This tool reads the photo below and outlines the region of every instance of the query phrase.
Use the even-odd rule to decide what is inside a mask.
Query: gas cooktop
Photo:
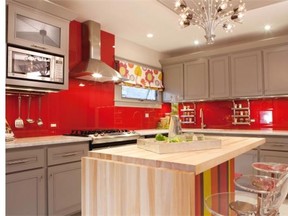
[[[92,144],[102,143],[117,142],[132,140],[137,140],[140,136],[139,134],[134,131],[125,129],[101,129],[85,130],[79,129],[81,130],[72,130],[70,134],[66,134],[66,135],[73,136],[78,136],[91,137],[92,139]]]

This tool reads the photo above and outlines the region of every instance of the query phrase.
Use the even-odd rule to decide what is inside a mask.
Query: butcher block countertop
[[[160,167],[164,168],[180,170],[184,171],[195,172],[196,175],[205,171],[222,163],[238,156],[265,143],[265,138],[238,137],[234,137],[212,136],[215,138],[222,140],[222,148],[197,151],[193,151],[173,153],[163,154],[159,154],[138,148],[137,145],[129,145],[117,147],[98,150],[94,150],[89,152],[89,156],[92,157],[109,160],[118,161],[126,163],[138,164],[146,166],[155,167]]]

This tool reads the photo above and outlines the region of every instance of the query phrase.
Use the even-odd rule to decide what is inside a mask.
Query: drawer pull
[[[22,164],[35,161],[38,159],[36,158],[28,158],[26,159],[22,159],[10,161],[9,161],[5,164],[9,165],[13,165]]]
[[[69,157],[78,155],[80,152],[69,152],[71,153],[67,153],[60,155],[63,157]]]
[[[282,144],[273,144],[273,147],[284,147],[286,145]]]
[[[46,50],[46,48],[38,45],[32,44],[31,47],[37,48],[41,49]]]

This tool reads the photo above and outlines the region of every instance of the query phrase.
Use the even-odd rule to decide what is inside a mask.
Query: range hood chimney
[[[70,71],[69,76],[75,78],[85,80],[100,82],[114,82],[118,83],[128,79],[123,77],[115,70],[100,60],[101,56],[100,43],[100,24],[93,21],[87,21],[82,24],[82,61],[77,65]]]

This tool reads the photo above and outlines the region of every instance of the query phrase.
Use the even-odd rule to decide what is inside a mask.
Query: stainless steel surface
[[[178,116],[176,115],[172,115],[170,119],[170,121],[168,133],[168,137],[173,137],[182,133],[182,130],[180,120]]]
[[[32,99],[31,95],[29,95],[28,104],[28,115],[26,121],[31,124],[35,122],[34,120],[30,118],[30,114],[31,104],[31,99]]]
[[[108,134],[104,135],[97,135],[93,134],[88,136],[92,138],[92,144],[102,144],[106,143],[119,142],[132,140],[136,140],[141,136],[137,133],[131,133],[123,132],[123,134],[111,135]]]
[[[82,24],[82,40],[83,48],[82,59],[83,61],[71,70],[69,75],[74,78],[93,81],[102,82],[112,81],[119,82],[125,79],[115,70],[100,60],[101,49],[100,48],[100,24],[93,21],[87,21]],[[94,73],[101,74],[103,77],[95,78],[92,76]],[[118,81],[114,80],[115,77],[117,77]],[[89,50],[86,49],[89,47]],[[86,51],[90,53],[86,53]]]
[[[140,136],[140,134],[130,130],[122,129],[97,129],[93,130],[72,130],[70,134],[65,134],[71,136],[85,137],[89,137],[92,139],[91,144],[92,145],[93,145],[92,149],[96,146],[98,145],[102,147],[107,147],[115,145],[127,144],[136,143],[136,141]],[[91,150],[91,145],[90,148]]]
[[[39,115],[38,113],[39,116],[37,121],[37,125],[40,126],[44,125],[43,124],[43,122],[40,116],[41,116],[41,96],[39,96],[39,102],[38,107],[39,105],[38,110]]]
[[[206,124],[204,124],[204,115],[202,107],[200,110],[201,126],[201,129],[204,129],[206,126]]]
[[[24,127],[24,123],[20,116],[21,114],[21,97],[19,94],[18,99],[18,117],[15,121],[15,127],[18,128],[22,128]]]

